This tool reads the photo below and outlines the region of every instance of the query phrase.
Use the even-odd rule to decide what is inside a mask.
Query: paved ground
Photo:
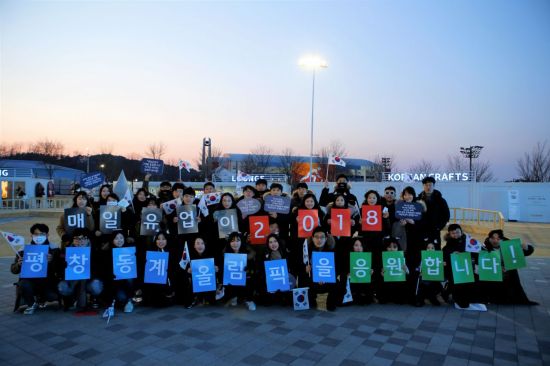
[[[550,258],[528,258],[529,267],[520,273],[530,299],[541,302],[541,306],[490,306],[487,314],[458,311],[449,306],[416,308],[409,306],[379,305],[342,307],[333,313],[315,310],[296,312],[288,308],[260,307],[255,313],[241,308],[205,307],[188,310],[178,307],[163,309],[136,308],[133,314],[118,313],[108,326],[100,316],[75,317],[74,313],[57,310],[53,306],[29,316],[12,313],[14,294],[12,283],[17,278],[9,273],[9,260],[0,258],[0,365],[116,365],[137,364],[148,365],[158,363],[165,365],[314,365],[460,365],[550,365]]]

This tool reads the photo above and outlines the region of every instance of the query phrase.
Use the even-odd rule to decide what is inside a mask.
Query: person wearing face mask
[[[320,196],[319,201],[320,206],[325,207],[330,203],[334,201],[336,194],[343,194],[345,197],[350,207],[355,207],[358,203],[357,197],[350,192],[351,187],[345,174],[339,174],[336,180],[336,184],[332,193],[329,194],[328,181],[324,181],[324,187],[322,191]]]
[[[161,204],[165,202],[169,201],[173,199],[172,190],[172,186],[170,182],[168,181],[164,181],[162,182],[161,182],[158,194],[158,196],[160,203]]]
[[[32,315],[36,309],[45,307],[46,302],[58,299],[57,285],[61,279],[60,252],[60,248],[50,248],[47,255],[48,267],[47,278],[33,278],[19,279],[18,284],[18,291],[24,303],[21,305],[28,305],[23,314]],[[36,223],[30,227],[31,239],[31,245],[49,245],[49,228],[46,224]],[[20,274],[23,261],[23,249],[17,253],[10,269],[13,274]]]

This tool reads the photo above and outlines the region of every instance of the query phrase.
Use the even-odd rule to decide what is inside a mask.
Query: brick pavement
[[[376,305],[343,307],[332,313],[315,310],[295,312],[289,308],[274,307],[259,307],[255,313],[244,308],[202,307],[187,310],[178,306],[164,309],[137,308],[132,314],[117,313],[109,325],[99,316],[76,317],[73,313],[59,310],[53,305],[30,316],[12,313],[14,290],[12,284],[17,277],[9,273],[9,259],[0,259],[0,365],[148,365],[160,363],[164,365],[330,365],[461,365],[550,365],[550,258],[528,258],[529,267],[520,272],[528,297],[539,302],[540,306],[502,306],[490,305],[487,313],[457,311],[450,306],[416,308],[406,305]]]

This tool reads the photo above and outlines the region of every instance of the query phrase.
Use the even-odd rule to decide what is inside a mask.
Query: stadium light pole
[[[471,174],[472,170],[472,159],[479,158],[481,150],[483,149],[483,146],[479,146],[475,145],[477,146],[461,147],[460,148],[460,152],[464,157],[469,159],[469,171]]]
[[[323,59],[319,56],[311,55],[302,57],[299,61],[299,66],[312,71],[312,92],[311,115],[310,145],[310,159],[309,180],[311,183],[312,179],[313,150],[313,140],[314,118],[314,110],[315,88],[315,80],[316,70],[328,67],[328,63]]]

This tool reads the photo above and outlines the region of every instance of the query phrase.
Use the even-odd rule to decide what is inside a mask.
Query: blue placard
[[[81,187],[88,189],[91,189],[100,185],[104,183],[105,179],[105,177],[103,173],[99,172],[93,172],[88,174],[82,175],[80,179],[80,183]]]
[[[144,283],[167,284],[167,276],[168,262],[169,252],[147,251],[146,254],[146,259]]]
[[[245,270],[247,262],[247,255],[245,254],[225,253],[224,260],[223,285],[246,286],[246,272]]]
[[[312,259],[313,281],[314,282],[336,283],[334,252],[312,252]]]
[[[115,276],[115,280],[120,280],[137,278],[136,258],[135,253],[135,247],[125,247],[121,248],[113,248],[113,272]]]
[[[67,263],[67,267],[65,269],[65,280],[77,280],[90,279],[90,247],[67,247],[65,259]]]
[[[48,263],[47,259],[49,247],[49,245],[32,245],[28,244],[30,245],[25,245],[23,257],[23,261],[20,276],[20,278],[42,278],[47,277],[47,269]]]
[[[148,173],[160,175],[163,173],[164,163],[162,160],[145,158],[141,160],[141,172],[144,173]]]
[[[208,258],[210,259],[191,260],[192,278],[193,293],[203,292],[214,291],[216,290],[215,267],[213,258]]]
[[[290,287],[287,264],[286,259],[277,260],[265,261],[265,269],[267,289],[268,292],[283,291],[289,291]]]

